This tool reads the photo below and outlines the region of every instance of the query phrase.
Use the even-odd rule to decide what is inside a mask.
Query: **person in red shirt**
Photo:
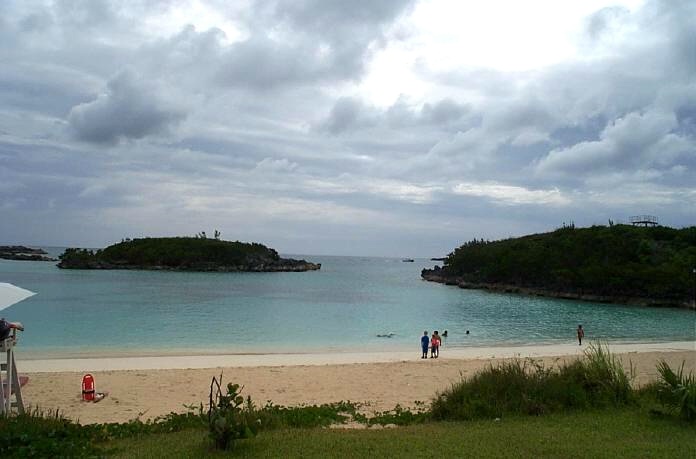
[[[441,341],[441,339],[439,335],[437,329],[433,334],[431,338],[431,358],[438,358],[439,356],[439,349]]]

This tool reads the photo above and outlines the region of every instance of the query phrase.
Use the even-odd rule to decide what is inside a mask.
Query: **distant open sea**
[[[38,294],[0,313],[10,320],[21,321],[25,327],[17,352],[26,357],[53,357],[219,353],[351,352],[419,349],[419,339],[424,330],[449,330],[445,346],[451,347],[556,343],[574,342],[576,325],[583,324],[588,340],[600,339],[612,342],[652,342],[696,339],[696,311],[602,304],[466,290],[420,280],[420,270],[435,263],[421,258],[412,263],[390,258],[312,256],[292,256],[322,263],[321,271],[298,273],[203,273],[113,270],[59,270],[54,263],[0,260],[0,282],[10,282]],[[377,334],[395,333],[392,338],[377,338]],[[63,251],[58,248],[46,248],[55,256]]]

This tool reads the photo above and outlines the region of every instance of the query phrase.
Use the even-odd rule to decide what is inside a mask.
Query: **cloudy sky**
[[[670,227],[696,224],[696,2],[673,0],[498,1],[396,0],[188,1],[2,0],[0,10],[0,243],[101,247],[128,237],[191,234],[219,229],[224,239],[264,242],[283,253],[406,256],[441,256],[472,237],[492,239],[550,230],[572,220],[579,226],[626,220],[633,214],[653,214]]]

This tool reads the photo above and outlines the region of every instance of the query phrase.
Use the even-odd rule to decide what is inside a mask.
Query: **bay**
[[[59,270],[54,263],[0,260],[0,280],[32,290],[38,294],[0,313],[7,318],[24,323],[19,352],[31,357],[46,357],[218,353],[338,352],[408,350],[419,353],[419,339],[424,330],[448,330],[445,347],[537,344],[574,342],[576,325],[583,324],[587,340],[604,340],[612,342],[648,342],[696,340],[696,311],[604,304],[460,289],[420,280],[420,271],[436,262],[417,258],[412,264],[389,258],[313,256],[292,256],[323,264],[320,271],[297,273],[202,273],[114,270]],[[48,248],[49,253],[58,254],[59,248]],[[376,335],[394,333],[390,339]]]

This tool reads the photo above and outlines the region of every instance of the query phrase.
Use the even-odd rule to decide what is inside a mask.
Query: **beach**
[[[363,404],[362,412],[370,413],[393,409],[397,404],[414,409],[420,401],[428,404],[438,392],[489,364],[508,358],[534,358],[549,366],[580,356],[587,347],[570,344],[529,346],[458,348],[443,348],[439,359],[420,359],[418,349],[414,352],[206,355],[160,356],[139,356],[104,358],[18,360],[18,370],[31,379],[22,392],[26,404],[44,409],[60,409],[65,416],[83,423],[122,422],[136,418],[149,419],[169,413],[185,411],[187,405],[197,405],[207,400],[212,376],[223,376],[223,381],[244,385],[243,395],[250,395],[257,404],[295,405],[328,403],[346,400]],[[657,378],[656,363],[664,358],[674,369],[684,362],[686,371],[696,371],[696,341],[610,344],[610,350],[618,356],[627,370],[630,363],[635,369],[634,385],[643,385]],[[81,402],[81,378],[88,371],[94,376],[97,392],[108,392],[108,396],[98,403]]]

